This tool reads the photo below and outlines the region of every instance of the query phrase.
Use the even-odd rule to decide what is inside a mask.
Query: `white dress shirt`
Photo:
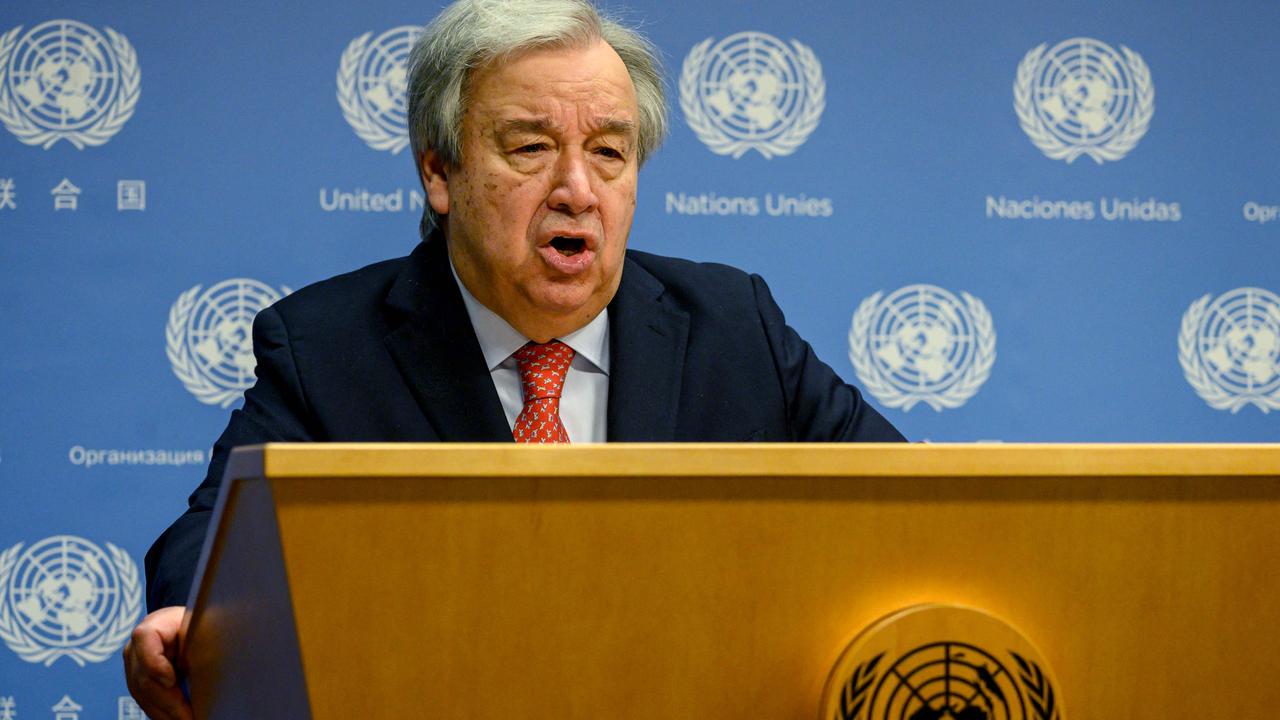
[[[575,354],[566,376],[560,404],[560,418],[572,443],[605,442],[607,429],[606,419],[609,387],[609,328],[607,308],[587,325],[558,339],[574,350]],[[524,406],[517,364],[513,354],[531,340],[471,295],[453,270],[454,275],[493,382],[509,424],[513,429],[517,418]]]

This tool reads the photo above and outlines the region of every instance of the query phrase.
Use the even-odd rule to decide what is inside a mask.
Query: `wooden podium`
[[[817,719],[825,682],[838,656],[856,633],[891,611],[920,602],[958,603],[984,609],[1021,629],[1056,672],[1063,718],[1266,718],[1280,709],[1280,445],[627,445],[556,447],[477,445],[289,445],[235,450],[201,563],[182,649],[198,718],[494,718]]]

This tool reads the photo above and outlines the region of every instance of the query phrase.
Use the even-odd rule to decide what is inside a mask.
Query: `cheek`
[[[455,201],[457,212],[470,218],[472,226],[485,237],[494,238],[499,229],[512,230],[517,219],[513,211],[515,194],[509,184],[504,183],[497,173],[482,171],[467,178],[465,182],[466,192],[461,194]]]
[[[503,256],[506,265],[513,269],[534,266],[539,262],[533,249],[530,234],[536,229],[537,221],[546,196],[535,180],[526,178],[505,178],[499,172],[486,176],[483,187],[486,200],[484,228],[495,253]]]
[[[636,187],[634,183],[621,187],[613,188],[610,197],[610,224],[623,231],[624,235],[628,229],[636,207],[637,199]]]
[[[605,225],[604,230],[609,240],[608,248],[609,256],[608,267],[601,267],[604,272],[616,272],[620,267],[623,260],[636,204],[636,187],[632,185],[625,188],[615,188],[615,192],[610,195],[609,207],[605,208]]]

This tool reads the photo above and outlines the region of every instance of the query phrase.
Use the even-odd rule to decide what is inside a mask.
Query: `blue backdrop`
[[[1274,441],[1279,438],[1280,348],[1280,101],[1266,69],[1280,66],[1280,6],[1270,2],[947,2],[673,3],[641,0],[621,12],[657,42],[668,65],[672,129],[665,146],[643,170],[632,248],[732,264],[764,275],[795,327],[838,372],[861,387],[910,438],[940,441]],[[422,198],[403,137],[402,54],[436,4],[318,2],[303,10],[262,3],[155,4],[27,0],[0,6],[0,335],[5,411],[0,428],[0,718],[53,717],[57,703],[87,717],[138,717],[127,701],[116,654],[138,613],[139,567],[148,543],[179,513],[252,369],[243,336],[254,311],[288,290],[413,248]]]

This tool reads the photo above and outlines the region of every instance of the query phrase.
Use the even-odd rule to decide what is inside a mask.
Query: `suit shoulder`
[[[740,269],[720,263],[693,261],[628,250],[628,257],[637,271],[632,286],[642,293],[662,297],[662,301],[686,312],[703,333],[725,332],[735,334],[754,332],[761,324],[761,299],[757,290],[764,285],[759,278]]]
[[[305,286],[276,302],[275,309],[286,315],[325,313],[330,315],[336,311],[340,314],[349,313],[353,307],[363,307],[370,304],[380,304],[408,261],[407,257],[385,260]]]
[[[738,268],[721,263],[696,261],[633,250],[628,250],[627,257],[666,285],[668,290],[682,295],[689,294],[697,295],[709,292],[718,293],[737,291],[751,292],[752,275]]]
[[[318,340],[358,337],[370,332],[385,333],[385,314],[384,307],[388,294],[408,262],[408,257],[382,261],[308,285],[270,306],[283,322],[294,339],[307,338]]]

